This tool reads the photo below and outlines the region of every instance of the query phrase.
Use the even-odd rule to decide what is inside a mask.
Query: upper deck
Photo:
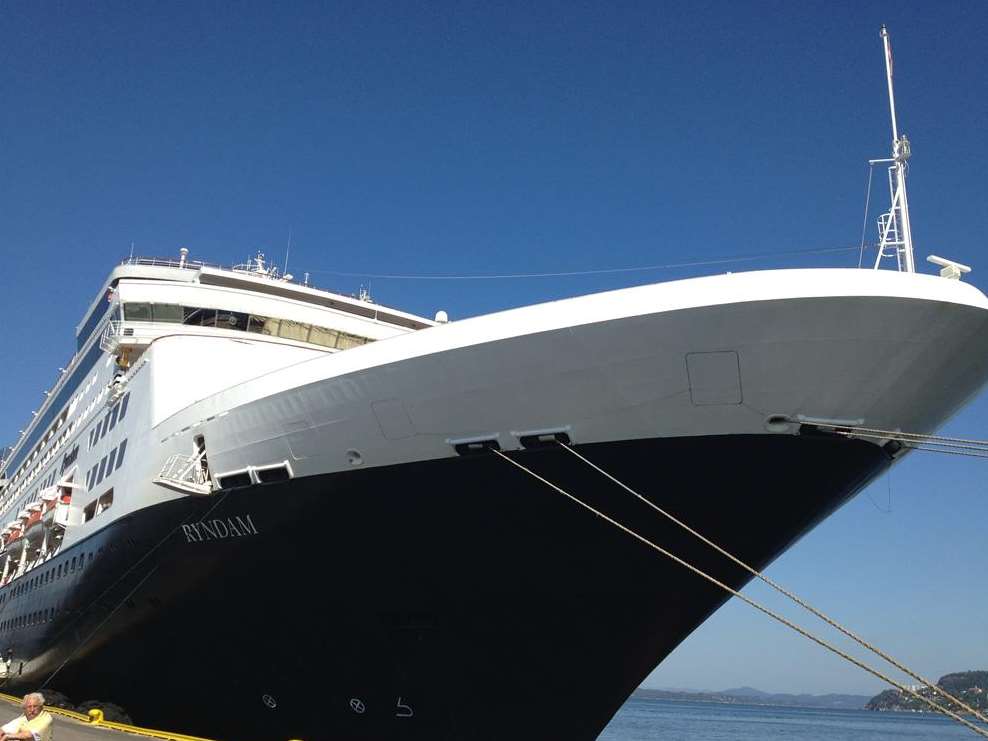
[[[67,419],[69,405],[100,356],[123,345],[131,362],[154,338],[179,331],[194,334],[260,333],[287,343],[315,345],[332,352],[435,325],[435,321],[374,303],[366,296],[356,297],[322,290],[294,280],[266,263],[261,253],[243,264],[228,267],[190,259],[184,248],[178,258],[130,257],[114,268],[94,298],[76,329],[76,353],[46,395],[46,400],[0,464],[0,484],[18,475],[18,468],[43,452]]]
[[[151,281],[179,286],[212,286],[271,299],[281,299],[314,307],[329,309],[341,316],[359,318],[394,327],[414,330],[433,326],[435,322],[413,314],[375,304],[365,296],[355,297],[314,288],[307,283],[295,282],[290,274],[281,275],[276,267],[267,265],[261,253],[242,265],[224,266],[188,259],[185,252],[178,258],[132,257],[125,260],[112,271],[76,329],[77,349],[82,349],[114,302],[112,294],[123,281],[129,283],[146,283]],[[173,294],[173,305],[181,305],[180,292]],[[140,291],[131,291],[131,297],[140,296]]]

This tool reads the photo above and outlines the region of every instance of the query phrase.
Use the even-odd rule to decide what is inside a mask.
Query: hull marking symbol
[[[402,697],[399,696],[397,703],[397,711],[394,717],[403,718],[408,718],[413,717],[414,714],[412,709],[409,705],[402,702]]]
[[[364,704],[360,699],[356,698],[351,698],[349,702],[350,706],[354,713],[361,714],[365,712],[366,708]]]
[[[270,709],[274,709],[278,706],[275,698],[268,694],[263,694],[262,699],[263,703]]]

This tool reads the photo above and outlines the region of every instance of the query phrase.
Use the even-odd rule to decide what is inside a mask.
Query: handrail
[[[173,267],[177,268],[197,270],[202,267],[211,267],[224,269],[223,265],[196,260],[157,257],[149,257],[137,256],[123,259],[119,264],[122,265],[139,265],[165,267]]]

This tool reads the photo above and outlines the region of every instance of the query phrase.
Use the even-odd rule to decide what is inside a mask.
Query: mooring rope
[[[801,607],[805,609],[860,645],[883,659],[916,681],[930,687],[935,686],[933,682],[916,673],[894,658],[824,613],[758,570],[754,568],[659,506],[599,466],[565,443],[557,441],[561,447],[663,516],[763,582]],[[982,721],[988,724],[988,717],[943,689],[937,689],[942,695]]]
[[[818,637],[767,607],[752,599],[646,538],[637,532],[617,521],[498,450],[492,448],[491,451],[509,463],[568,498],[575,503],[652,549],[672,560],[695,574],[748,604],[759,611],[793,630],[809,640],[839,656],[885,682],[925,703],[935,710],[944,714],[983,737],[988,738],[988,729],[983,729],[952,711],[923,696],[905,685],[901,684],[874,668]]]
[[[978,458],[988,458],[988,441],[974,439],[950,437],[921,433],[916,433],[846,425],[836,425],[832,427],[834,433],[845,437],[878,440],[895,440],[908,449]]]
[[[866,200],[863,219],[858,267],[862,269],[865,247],[865,240],[869,211],[872,186],[872,178],[874,169],[874,165],[869,162],[868,175],[868,182],[866,190]]]
[[[169,531],[138,559],[132,564],[86,606],[78,611],[73,619],[65,623],[56,635],[58,638],[83,619],[90,609],[99,604],[103,598],[125,578],[154,553],[186,524],[197,519],[204,519],[223,503],[229,494],[229,490],[218,495],[216,501],[202,514],[191,513]],[[102,627],[119,609],[147,580],[159,568],[155,566],[140,579],[137,584],[122,597],[92,631],[78,643],[40,685],[41,690],[47,687],[49,683],[75,655]]]

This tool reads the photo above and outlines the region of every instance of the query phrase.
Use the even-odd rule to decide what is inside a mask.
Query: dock
[[[54,737],[59,741],[126,741],[126,739],[157,739],[163,741],[212,741],[200,737],[143,728],[104,720],[100,711],[93,711],[86,715],[62,708],[45,706],[45,710],[54,717]],[[21,697],[0,693],[0,726],[21,714]]]

